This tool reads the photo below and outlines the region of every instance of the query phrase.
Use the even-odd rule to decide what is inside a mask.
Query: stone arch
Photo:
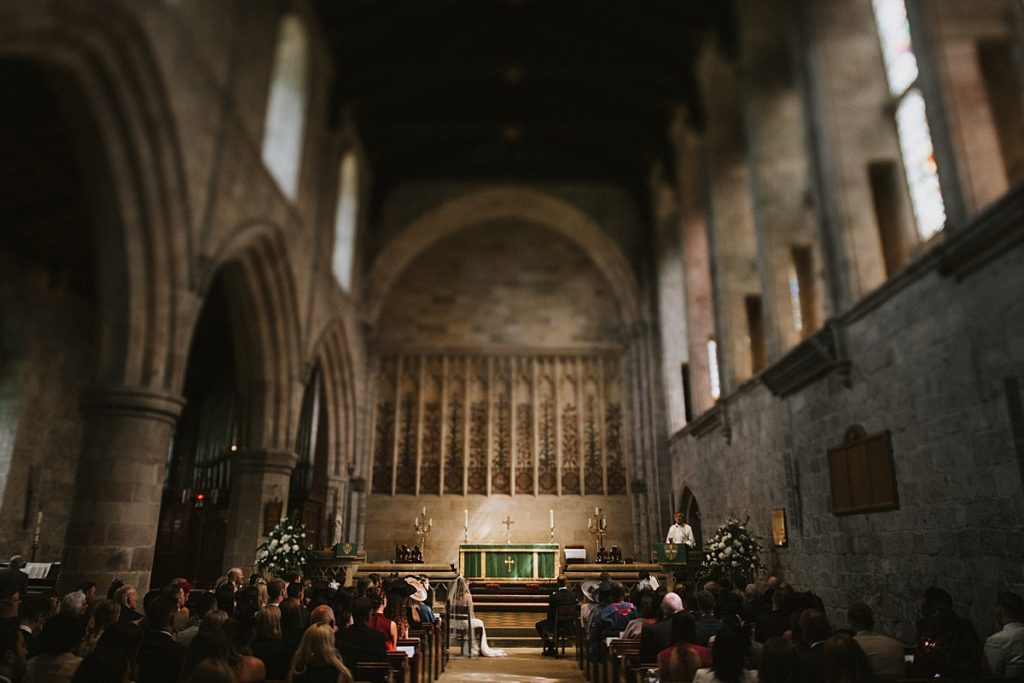
[[[95,163],[106,164],[99,176],[111,179],[109,191],[111,218],[97,237],[99,332],[95,381],[102,386],[139,386],[165,392],[180,383],[183,369],[176,351],[188,333],[177,313],[185,308],[178,300],[187,289],[191,273],[190,223],[184,169],[174,120],[155,58],[144,37],[145,33],[132,16],[110,2],[87,3],[7,3],[0,10],[0,57],[26,59],[70,76],[86,99],[85,105],[99,132],[97,140],[82,141],[96,146]]]
[[[239,225],[212,258],[213,265],[201,277],[199,291],[204,295],[218,274],[222,275],[235,335],[236,376],[239,390],[243,397],[243,414],[240,429],[241,447],[257,447],[293,451],[302,393],[300,362],[301,336],[295,282],[289,263],[284,235],[278,226],[261,220]]]
[[[376,324],[388,293],[407,266],[424,250],[433,244],[464,229],[490,220],[513,217],[532,222],[552,229],[580,246],[607,280],[619,304],[623,323],[630,324],[639,318],[638,285],[633,271],[621,250],[595,220],[573,205],[550,194],[519,186],[501,186],[467,194],[448,201],[412,221],[401,234],[391,241],[376,259],[370,272],[367,301],[367,316],[371,325]]]
[[[329,414],[333,417],[328,426],[331,459],[328,470],[330,477],[345,477],[346,454],[349,458],[348,465],[355,465],[356,433],[357,418],[356,413],[356,384],[350,347],[344,321],[339,319],[327,324],[313,346],[313,351],[308,367],[312,368],[318,363],[321,369]]]
[[[684,521],[691,526],[696,544],[698,549],[703,546],[701,516],[699,504],[689,485],[685,485],[679,499],[677,510],[682,512],[684,516]]]

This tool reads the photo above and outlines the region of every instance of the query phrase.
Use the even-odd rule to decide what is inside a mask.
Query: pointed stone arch
[[[639,301],[637,280],[629,263],[618,246],[594,219],[572,204],[553,195],[526,187],[507,185],[472,192],[445,202],[412,221],[395,239],[391,240],[375,261],[370,272],[367,301],[367,317],[371,325],[376,324],[389,291],[409,264],[424,250],[441,240],[465,229],[494,219],[517,218],[550,228],[579,245],[607,280],[618,302],[623,324],[629,324],[639,319]]]
[[[339,537],[347,538],[355,531],[354,522],[355,510],[351,480],[357,473],[365,470],[365,464],[359,462],[361,453],[358,447],[359,412],[361,385],[357,380],[355,371],[356,363],[349,341],[350,335],[344,320],[339,318],[327,323],[314,343],[307,366],[312,373],[316,367],[320,370],[327,407],[328,454],[329,458],[327,467],[328,485],[325,526],[329,542]]]
[[[238,226],[212,259],[212,266],[202,276],[199,288],[200,294],[205,294],[217,274],[223,278],[235,335],[236,372],[239,390],[243,398],[243,415],[240,429],[241,447],[267,448],[287,452],[293,451],[302,393],[300,350],[302,346],[295,282],[289,263],[283,231],[278,225],[262,221],[251,221]]]
[[[166,393],[180,384],[183,369],[176,351],[187,339],[188,327],[182,325],[181,311],[189,309],[180,300],[191,276],[190,224],[184,167],[174,120],[157,63],[142,28],[129,13],[112,3],[6,3],[0,10],[0,57],[30,60],[70,77],[86,100],[71,106],[83,106],[94,120],[98,139],[87,141],[97,153],[91,156],[98,177],[109,178],[104,209],[111,215],[97,237],[99,333],[95,382],[102,386],[135,386]]]
[[[691,488],[685,483],[678,502],[677,511],[681,511],[684,517],[684,521],[691,526],[696,544],[698,549],[703,546],[702,528],[700,507],[696,498]]]

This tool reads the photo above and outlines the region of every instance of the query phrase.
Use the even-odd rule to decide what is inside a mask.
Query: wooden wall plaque
[[[836,515],[852,514],[885,511],[899,508],[899,504],[890,431],[886,431],[868,436],[862,426],[855,425],[848,428],[841,445],[828,449],[828,461],[832,498],[832,512]]]

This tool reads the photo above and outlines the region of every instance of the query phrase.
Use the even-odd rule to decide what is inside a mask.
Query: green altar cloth
[[[491,579],[508,581],[553,580],[557,575],[560,546],[556,544],[461,544],[459,548],[460,572],[467,579]]]

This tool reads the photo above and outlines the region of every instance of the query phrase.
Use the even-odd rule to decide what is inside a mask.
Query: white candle
[[[554,528],[554,520],[553,509],[549,509],[550,525],[551,528]]]
[[[432,518],[429,518],[427,525],[428,527],[432,527]]]
[[[468,529],[468,509],[464,509],[464,527]]]
[[[419,516],[417,516],[414,521],[414,525],[418,528],[420,524],[419,523]]]
[[[594,512],[595,516],[599,515],[599,508],[595,507]]]
[[[38,546],[41,529],[42,522],[43,518],[43,511],[39,509],[37,516],[36,525],[34,533],[34,539],[33,544]]]
[[[425,518],[426,514],[426,508],[427,507],[423,506],[421,512],[421,513]]]

